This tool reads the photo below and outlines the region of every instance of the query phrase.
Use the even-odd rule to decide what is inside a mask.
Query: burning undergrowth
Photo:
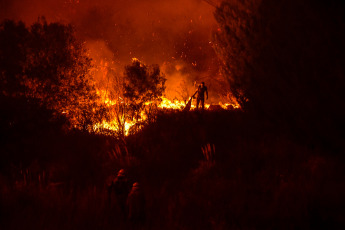
[[[3,57],[14,55],[15,60],[9,59],[4,59],[3,72],[2,76],[4,84],[2,90],[3,96],[8,97],[33,99],[38,101],[42,106],[55,112],[56,117],[61,116],[67,119],[69,127],[80,129],[90,132],[124,136],[131,132],[136,132],[144,125],[153,121],[158,111],[164,109],[173,109],[182,110],[196,89],[197,72],[187,66],[181,61],[168,62],[161,65],[148,65],[134,57],[131,64],[124,66],[114,61],[113,54],[105,43],[99,42],[84,44],[75,38],[75,32],[72,26],[55,23],[49,23],[43,18],[27,28],[22,22],[3,21],[1,31],[3,35],[2,41]],[[224,108],[230,105],[229,101],[222,101]],[[210,83],[210,95],[221,95],[212,93],[212,84]],[[220,98],[212,96],[211,102]],[[237,103],[232,107],[238,107]]]
[[[182,61],[176,60],[169,62],[164,62],[161,66],[155,65],[148,65],[136,58],[132,58],[132,64],[123,67],[120,63],[114,59],[114,54],[104,41],[86,42],[88,49],[88,54],[92,59],[92,66],[91,73],[95,80],[95,85],[99,98],[98,103],[106,108],[106,115],[102,121],[94,124],[93,131],[103,133],[119,133],[123,136],[138,129],[144,124],[153,121],[156,113],[160,110],[168,109],[179,110],[183,110],[200,83],[204,79],[208,80],[208,73],[199,74],[195,69],[191,68]],[[210,108],[222,109],[238,108],[240,107],[235,98],[231,96],[230,92],[225,86],[224,80],[221,75],[217,74],[212,81],[206,81],[210,92],[210,98],[206,103],[206,108],[210,107],[210,104],[215,104]],[[151,79],[155,75],[159,77],[155,79]],[[192,109],[196,108],[193,102]],[[130,81],[132,86],[127,85]]]
[[[73,90],[67,88],[65,98],[66,106],[62,106],[58,112],[68,117],[72,127],[89,131],[122,135],[129,132],[129,128],[146,120],[145,116],[133,118],[115,115],[124,111],[130,101],[124,97],[122,85],[125,81],[125,66],[131,64],[131,58],[137,58],[146,65],[157,64],[166,79],[164,92],[161,96],[161,103],[157,108],[183,109],[201,81],[205,81],[211,94],[207,104],[217,104],[216,108],[238,107],[238,104],[230,94],[223,76],[219,72],[219,61],[213,49],[210,32],[217,28],[213,13],[214,8],[206,2],[197,0],[187,1],[162,1],[153,0],[144,2],[130,1],[101,1],[97,3],[88,1],[66,1],[62,2],[48,1],[43,2],[39,1],[4,2],[3,17],[19,19],[29,24],[36,22],[38,15],[45,15],[48,23],[57,21],[62,24],[71,23],[75,26],[74,36],[86,42],[81,45],[88,50],[83,57],[87,62],[91,61],[92,67],[88,68],[89,62],[84,67],[85,80],[90,80],[90,85],[96,93],[91,97],[82,99],[81,94],[76,94],[77,99],[68,100],[68,96]],[[32,88],[40,89],[37,82],[31,81]],[[52,97],[52,102],[60,101]],[[70,84],[65,80],[66,85]]]
[[[132,130],[138,130],[144,123],[149,123],[155,120],[155,114],[160,110],[168,109],[179,110],[183,110],[198,86],[195,82],[187,82],[190,75],[188,72],[184,72],[182,65],[175,64],[173,67],[171,64],[165,64],[162,72],[158,65],[146,65],[137,59],[133,57],[132,64],[125,67],[124,73],[119,72],[113,63],[101,60],[98,64],[98,68],[94,68],[94,73],[98,81],[96,82],[97,88],[97,93],[100,97],[98,103],[103,104],[108,109],[106,118],[100,123],[95,124],[94,131],[100,132],[104,129],[119,131],[123,135],[127,135],[132,126]],[[239,106],[233,98],[228,98],[224,97],[222,101],[216,103],[220,109],[239,108]],[[220,97],[213,97],[213,102]],[[206,104],[206,108],[210,108],[210,104]],[[196,106],[193,104],[192,109]]]

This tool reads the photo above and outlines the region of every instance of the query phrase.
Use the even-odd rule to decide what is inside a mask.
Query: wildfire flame
[[[112,66],[112,64],[101,59],[93,63],[93,68],[91,72],[92,75],[96,76],[98,84],[95,85],[98,97],[96,104],[106,109],[106,116],[99,121],[93,122],[92,127],[89,128],[91,132],[102,134],[111,134],[116,133],[122,135],[129,135],[131,128],[135,128],[135,125],[139,125],[146,122],[148,118],[144,112],[141,112],[140,116],[133,118],[134,117],[128,118],[127,114],[130,103],[123,96],[121,88],[125,79],[118,72],[117,68]],[[169,99],[172,97],[176,98],[176,96],[168,92],[169,95],[161,96],[158,105],[154,106],[160,110],[178,110],[182,111],[186,106],[188,102],[191,98],[186,98],[186,95],[190,94],[193,89],[185,89],[184,94],[178,95],[185,100],[173,99]],[[233,97],[227,96],[228,103],[221,102],[209,104],[205,102],[205,110],[223,109],[227,110],[240,108],[240,106]],[[192,100],[190,110],[196,110],[196,100]],[[152,106],[152,102],[146,102],[145,106],[149,107]],[[136,58],[132,58],[132,61],[142,63]],[[97,60],[97,57],[92,59]]]
[[[118,131],[121,125],[115,117],[114,117],[109,121],[104,120],[93,125],[93,132],[98,133],[103,133],[104,135],[104,130],[106,130],[114,132]],[[176,100],[171,100],[163,96],[161,98],[161,102],[158,106],[159,109],[164,109],[183,110],[186,106],[187,102]],[[113,100],[109,98],[104,90],[98,90],[97,93],[101,98],[99,102],[109,107],[115,106],[122,103],[124,103],[121,97],[117,100]],[[124,134],[128,136],[130,128],[134,126],[137,122],[141,122],[147,119],[143,113],[141,120],[131,120],[133,121],[128,120],[124,121],[122,125],[124,126]],[[228,110],[226,109],[232,108],[237,109],[241,106],[237,103],[225,103],[219,102],[217,105],[223,109]],[[212,105],[205,103],[205,109],[208,110]],[[192,103],[191,110],[195,110],[196,106]]]

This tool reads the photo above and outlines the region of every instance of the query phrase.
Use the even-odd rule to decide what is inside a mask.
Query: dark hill
[[[24,153],[31,157],[25,157],[26,162],[17,163],[19,157],[7,159],[7,167],[2,167],[1,180],[1,214],[1,224],[8,229],[26,228],[73,229],[79,228],[90,229],[126,229],[134,223],[124,221],[119,210],[107,203],[106,177],[124,168],[131,183],[138,181],[145,196],[145,222],[141,224],[144,229],[293,229],[298,228],[313,229],[317,227],[339,229],[345,226],[344,172],[342,150],[338,145],[330,149],[322,143],[313,142],[315,136],[323,137],[317,133],[311,134],[306,138],[302,135],[297,135],[292,127],[280,126],[274,122],[239,110],[223,111],[184,112],[165,111],[158,115],[155,122],[144,127],[140,132],[121,141],[110,137],[79,132],[49,131],[50,135],[34,134],[30,139],[33,143]],[[25,143],[26,137],[18,136],[16,140],[7,139],[7,143]],[[20,145],[11,152],[20,156],[25,145]],[[1,147],[7,151],[10,144],[6,144]]]

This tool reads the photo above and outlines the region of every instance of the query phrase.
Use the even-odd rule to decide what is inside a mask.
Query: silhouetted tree
[[[17,22],[6,20],[0,24],[0,102],[1,113],[0,116],[0,129],[3,137],[1,146],[4,146],[12,139],[19,142],[20,136],[31,135],[38,129],[46,127],[48,122],[52,117],[52,111],[42,106],[38,99],[26,97],[27,91],[24,81],[27,60],[28,46],[30,38],[30,32],[25,26],[23,22]],[[7,154],[5,150],[3,154]]]
[[[154,118],[154,112],[161,101],[161,96],[163,95],[165,88],[165,78],[160,71],[159,67],[156,65],[148,66],[134,58],[132,64],[125,67],[125,72],[124,95],[126,99],[127,97],[129,103],[129,107],[128,115],[131,120],[135,119],[135,120],[139,121],[143,115],[147,117],[149,121]]]
[[[1,77],[1,92],[2,96],[24,97],[38,100],[42,106],[52,110],[57,114],[64,114],[73,126],[78,126],[87,129],[92,120],[99,119],[99,111],[94,102],[97,97],[91,76],[88,75],[91,64],[88,56],[81,42],[75,38],[73,27],[70,25],[65,25],[58,23],[47,23],[44,18],[34,23],[30,28],[26,28],[22,22],[5,21],[0,24],[0,32],[1,36],[0,43],[1,65],[0,63]]]
[[[8,96],[18,96],[19,93],[23,94],[24,90],[21,79],[23,75],[25,62],[26,62],[26,45],[29,38],[29,32],[25,26],[23,22],[16,22],[7,20],[0,24],[0,76],[1,80],[0,85],[0,94]]]
[[[248,90],[251,79],[251,75],[247,73],[254,68],[253,60],[255,55],[257,55],[257,50],[260,46],[258,43],[258,30],[257,26],[258,20],[258,6],[260,5],[259,1],[252,1],[223,1],[221,5],[215,12],[215,17],[219,25],[219,29],[214,35],[215,45],[214,43],[214,48],[221,60],[223,73],[226,77],[233,93],[243,106],[248,96]]]
[[[222,1],[215,13],[215,17],[219,25],[219,29],[214,35],[215,49],[223,64],[223,71],[234,93],[245,108],[251,108],[278,124],[287,126],[295,132],[304,131],[321,133],[337,131],[338,127],[344,126],[343,118],[345,114],[343,109],[345,92],[344,53],[345,26],[343,13],[344,5],[338,1],[319,3],[311,1],[280,1],[266,0],[258,1],[248,0],[244,1],[234,0]],[[334,127],[330,131],[327,127]]]

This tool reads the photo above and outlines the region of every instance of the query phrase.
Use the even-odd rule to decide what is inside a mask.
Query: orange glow
[[[117,120],[115,116],[108,121],[104,120],[93,125],[93,132],[105,134],[105,130],[116,132],[120,129],[121,124]],[[157,107],[160,109],[169,109],[178,110],[182,111],[185,108],[186,104],[185,102],[177,100],[171,100],[162,96],[160,105]],[[96,91],[100,95],[104,95],[98,103],[102,103],[109,107],[112,107],[126,102],[112,100],[105,96],[107,94],[102,90]],[[134,121],[127,120],[123,121],[124,123],[124,134],[128,136],[130,128],[138,122],[146,121],[147,117],[142,114],[142,118],[139,120],[132,120]],[[240,108],[240,104],[229,103],[225,103],[219,102],[218,105],[225,110],[231,109],[232,108],[236,109]],[[190,110],[195,110],[196,108],[194,99]],[[210,106],[210,104],[205,103],[205,109],[208,110]]]
[[[91,52],[90,51],[90,56],[93,60],[93,68],[91,72],[95,79],[96,92],[99,97],[95,103],[96,105],[105,107],[107,112],[101,121],[94,122],[90,131],[93,132],[103,134],[109,134],[116,133],[122,135],[129,135],[131,127],[139,130],[141,128],[133,127],[137,124],[141,125],[143,123],[148,119],[143,111],[140,115],[139,119],[129,118],[127,112],[129,107],[129,103],[123,95],[122,89],[122,85],[125,79],[120,71],[121,67],[115,66],[113,62],[105,61],[111,58],[105,59],[103,54],[98,56]],[[163,65],[161,70],[166,77],[167,78],[165,95],[160,98],[160,102],[158,106],[158,110],[173,110],[182,111],[185,107],[191,96],[196,90],[196,83],[186,82],[185,80],[186,76],[182,73],[184,66],[182,62],[172,65],[175,72],[169,73],[169,66]],[[217,110],[221,109],[228,110],[241,108],[233,96],[227,95],[226,97],[218,100],[215,98],[210,99],[210,103],[205,103],[205,110]],[[190,110],[196,110],[196,99],[193,99]],[[144,105],[148,107],[153,104],[149,102]],[[132,61],[140,61],[136,58],[132,58]]]
[[[106,108],[104,119],[93,119],[89,126],[88,114],[84,115],[85,110],[69,107],[60,112],[67,116],[74,127],[85,128],[91,132],[102,133],[107,130],[128,135],[132,126],[148,119],[143,116],[137,121],[129,119],[126,113],[128,102],[124,99],[122,90],[123,78],[123,68],[134,55],[146,63],[159,64],[161,72],[167,77],[165,95],[158,106],[159,109],[166,109],[183,110],[195,88],[194,82],[202,79],[207,83],[218,77],[219,69],[219,63],[210,41],[211,32],[218,29],[216,21],[213,15],[215,3],[220,1],[187,1],[177,0],[160,1],[156,0],[144,1],[76,1],[69,0],[62,3],[51,0],[34,2],[26,0],[22,1],[14,0],[9,7],[0,10],[2,17],[24,20],[28,24],[35,22],[39,16],[45,16],[48,22],[56,22],[71,23],[75,28],[78,39],[85,41],[85,46],[93,63],[90,75],[94,78],[98,99],[89,99],[94,101],[80,100],[75,107],[91,108],[89,112],[93,115],[97,113],[99,108]],[[229,110],[231,104],[226,99],[212,98],[205,105],[206,110],[215,104]],[[191,110],[195,109],[195,100],[192,101]],[[219,86],[214,85],[213,88],[216,92]]]

